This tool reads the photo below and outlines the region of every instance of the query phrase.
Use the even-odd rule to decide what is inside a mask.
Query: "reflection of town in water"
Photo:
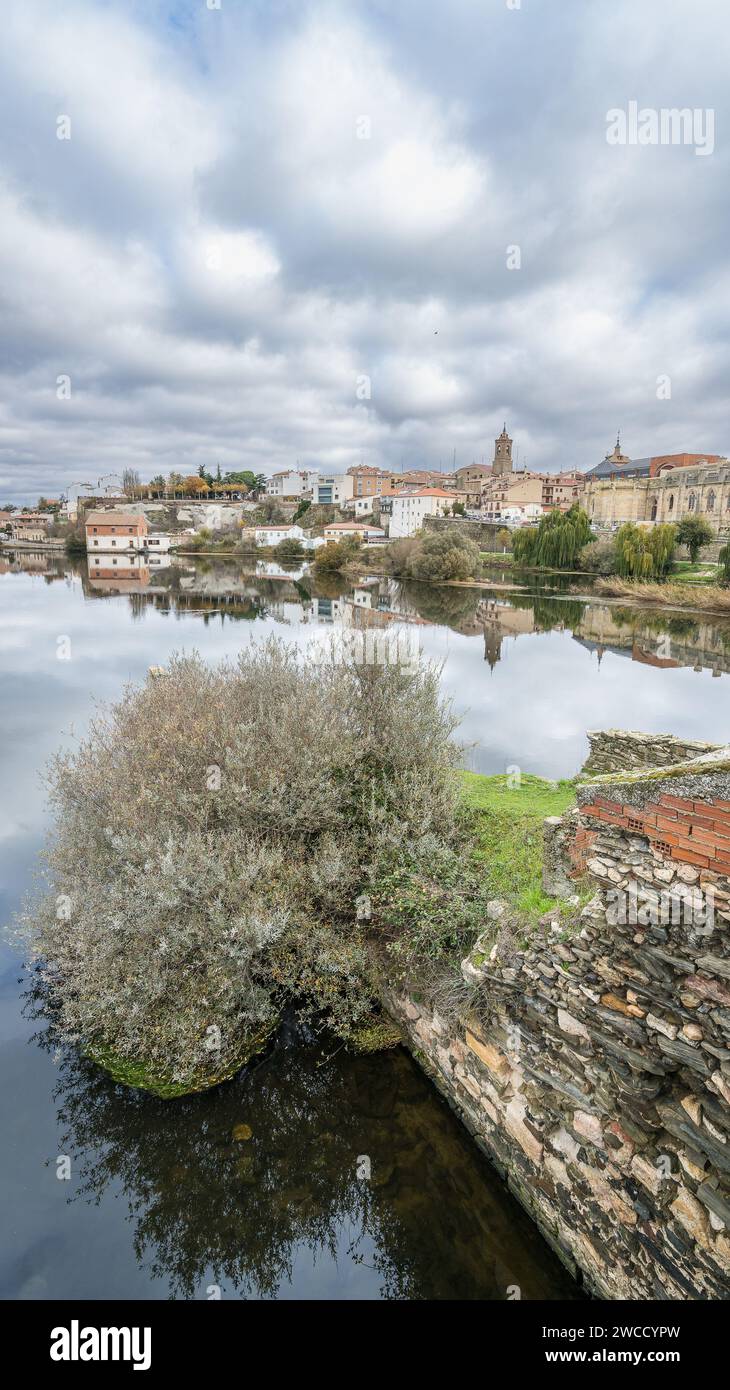
[[[376,575],[364,576],[355,582],[333,574],[314,578],[307,565],[282,566],[274,561],[241,564],[229,559],[181,559],[167,555],[155,556],[153,565],[143,556],[123,556],[124,565],[89,575],[85,558],[60,558],[43,551],[7,552],[0,560],[0,574],[18,572],[42,575],[48,583],[80,578],[86,599],[128,596],[134,618],[141,619],[149,606],[175,617],[199,613],[204,622],[266,619],[285,625],[328,625],[357,629],[434,625],[483,640],[485,660],[492,670],[508,657],[511,645],[521,638],[552,631],[569,633],[600,665],[607,653],[660,669],[690,668],[719,676],[730,671],[730,621],[707,615],[574,598],[556,591],[518,592],[505,571],[498,580],[509,592],[481,587],[419,584]]]

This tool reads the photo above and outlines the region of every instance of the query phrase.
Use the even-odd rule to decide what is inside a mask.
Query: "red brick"
[[[684,827],[677,819],[671,820],[661,815],[657,815],[656,823],[657,828],[668,835],[683,833]]]
[[[708,816],[701,816],[694,812],[679,812],[678,817],[680,824],[686,825],[699,826],[705,829],[716,829],[716,822]],[[730,831],[730,824],[727,829]]]
[[[693,842],[697,842],[713,846],[714,849],[722,848],[724,843],[725,847],[730,849],[730,841],[722,841],[715,830],[708,831],[701,827],[693,827],[693,832],[691,838]]]
[[[683,798],[678,798],[668,794],[662,794],[658,803],[663,806],[672,807],[683,810],[693,810],[693,801]]]
[[[706,868],[710,868],[710,862],[709,858],[691,852],[682,848],[678,847],[670,857],[675,860]]]
[[[593,805],[607,810],[620,811],[622,805],[614,800],[609,800],[600,796],[596,796],[594,799]]]

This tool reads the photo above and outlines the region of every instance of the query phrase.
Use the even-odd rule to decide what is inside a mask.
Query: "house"
[[[582,497],[584,484],[584,474],[578,471],[543,475],[543,484],[542,501],[544,506],[549,509],[569,510],[572,505],[579,503]]]
[[[361,497],[357,496],[350,499],[344,504],[344,511],[351,513],[357,518],[373,515],[373,509],[375,505],[380,506],[381,498],[382,494],[369,494]]]
[[[312,497],[318,481],[319,473],[315,470],[284,470],[274,474],[266,483],[266,496],[285,500],[299,500]]]
[[[48,517],[39,520],[33,519],[26,515],[14,516],[10,523],[10,535],[13,540],[39,543],[46,542],[48,535]]]
[[[353,478],[353,494],[356,499],[364,499],[377,497],[390,494],[396,490],[396,477],[391,472],[372,466],[360,464],[347,470],[347,475]]]
[[[426,517],[444,515],[450,512],[455,501],[463,500],[458,493],[450,492],[438,487],[426,487],[401,493],[393,497],[389,534],[390,539],[414,536],[422,527]]]
[[[281,524],[256,527],[254,533],[256,545],[271,547],[278,545],[282,540],[294,540],[302,543],[304,539],[304,532],[301,526],[293,524]]]
[[[315,489],[314,500],[318,505],[335,505],[340,506],[354,496],[354,478],[349,474],[337,474],[324,476],[319,479]]]
[[[87,552],[95,550],[104,551],[144,551],[147,547],[148,525],[146,517],[140,513],[105,511],[88,511],[84,517]]]
[[[385,531],[379,527],[363,521],[354,521],[350,522],[336,522],[324,527],[324,541],[341,541],[350,537],[365,542],[366,544],[383,542],[387,539]]]

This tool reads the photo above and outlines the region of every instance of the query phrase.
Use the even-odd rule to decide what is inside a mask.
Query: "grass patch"
[[[717,564],[710,562],[703,563],[699,562],[693,564],[689,561],[677,561],[672,568],[672,577],[682,583],[687,583],[695,585],[717,585],[721,577],[721,567]]]
[[[677,608],[689,608],[721,614],[730,614],[730,587],[721,587],[711,582],[680,582],[666,581],[662,583],[626,580],[619,577],[599,578],[595,581],[594,594],[625,598],[638,602]]]
[[[542,822],[546,816],[561,815],[573,804],[575,797],[574,782],[565,780],[553,783],[531,775],[522,775],[518,786],[507,776],[484,776],[469,772],[461,772],[465,807],[473,816],[476,853],[482,864],[491,895],[504,900],[528,928],[547,912],[560,910],[560,904],[545,894],[542,887],[543,843]]]

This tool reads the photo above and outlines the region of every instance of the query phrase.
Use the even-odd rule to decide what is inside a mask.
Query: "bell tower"
[[[492,467],[492,476],[497,477],[513,472],[512,448],[513,441],[507,434],[505,421],[502,433],[495,441],[495,449]]]

